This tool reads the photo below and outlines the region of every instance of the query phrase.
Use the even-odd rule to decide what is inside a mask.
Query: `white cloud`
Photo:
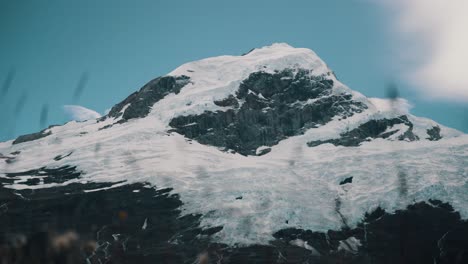
[[[423,94],[431,98],[461,101],[468,101],[468,0],[384,0],[379,2],[392,11],[393,26],[396,31],[397,40],[402,44],[398,46],[398,65],[404,78],[420,89]]]
[[[393,112],[404,115],[409,114],[410,110],[414,106],[407,100],[402,98],[398,98],[394,100],[389,99],[377,98],[369,98],[369,99],[374,106],[380,111],[385,112]]]
[[[101,117],[101,115],[97,112],[93,110],[81,106],[75,105],[63,105],[66,114],[73,120],[79,121],[83,121],[87,120],[94,119]]]

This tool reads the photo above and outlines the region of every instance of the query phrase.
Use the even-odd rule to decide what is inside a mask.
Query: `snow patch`
[[[304,249],[311,251],[311,254],[315,256],[320,256],[321,254],[314,248],[308,244],[308,242],[301,239],[297,239],[290,241],[290,244],[293,245],[303,248],[306,248]]]
[[[354,237],[350,237],[345,240],[343,240],[339,241],[339,244],[338,251],[342,250],[345,251],[352,253],[357,253],[360,246],[361,246],[361,241]]]

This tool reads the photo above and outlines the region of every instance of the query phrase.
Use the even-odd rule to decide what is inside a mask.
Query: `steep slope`
[[[343,85],[321,59],[311,50],[294,48],[286,44],[274,44],[250,52],[242,56],[222,56],[184,64],[169,74],[155,79],[111,109],[108,115],[98,120],[72,122],[0,144],[5,162],[0,162],[0,181],[4,187],[16,190],[51,188],[90,183],[96,184],[96,188],[85,190],[91,192],[145,182],[158,188],[173,188],[183,202],[183,215],[201,214],[200,223],[204,228],[223,227],[212,235],[214,240],[232,245],[267,244],[276,232],[290,227],[319,232],[356,227],[366,214],[378,208],[391,212],[404,209],[411,204],[435,199],[449,203],[465,220],[468,216],[468,185],[467,180],[468,136],[430,120],[410,115],[405,100],[369,99]]]

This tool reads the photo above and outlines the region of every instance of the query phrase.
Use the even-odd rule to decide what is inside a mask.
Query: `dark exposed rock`
[[[110,124],[106,125],[102,127],[101,127],[97,130],[100,130],[98,131],[110,128],[114,125],[113,124]]]
[[[18,179],[22,176],[29,176],[31,177],[28,181],[22,184],[31,185],[36,185],[40,183],[42,179],[43,184],[54,183],[63,183],[69,180],[78,178],[81,173],[76,171],[76,167],[72,166],[63,166],[58,168],[49,168],[43,167],[38,169],[34,169],[22,172],[8,173],[5,174],[9,181],[6,183],[10,183],[14,180]],[[5,183],[3,179],[0,179],[0,183]]]
[[[270,151],[271,153],[271,148],[264,148],[260,150],[257,150],[257,156],[261,156],[269,153]]]
[[[150,112],[151,108],[155,103],[172,93],[178,94],[185,85],[189,83],[189,77],[185,76],[179,76],[175,77],[171,76],[163,76],[155,79],[149,82],[138,91],[133,93],[124,100],[113,107],[106,117],[105,115],[101,120],[103,120],[108,117],[116,118],[122,116],[121,122],[124,122],[130,119],[145,117]],[[124,109],[128,104],[128,108]]]
[[[14,161],[16,157],[12,156],[6,156],[1,153],[0,154],[0,160],[4,160],[5,162],[9,164],[10,163],[14,162]]]
[[[342,185],[349,183],[352,183],[353,177],[349,177],[345,179],[340,182],[339,184]]]
[[[429,203],[434,206],[437,207],[442,208],[448,211],[454,211],[452,206],[451,205],[447,203],[443,203],[443,202],[439,200],[429,199]]]
[[[25,185],[32,186],[41,184],[41,179],[39,178],[31,178],[27,179],[24,183]]]
[[[8,158],[10,159],[5,159],[5,161],[7,164],[11,164],[15,162],[17,160],[14,158]]]
[[[313,76],[309,70],[301,69],[296,72],[287,69],[275,74],[272,74],[264,72],[257,72],[253,73],[245,80],[241,84],[238,91],[237,96],[239,99],[244,98],[249,94],[249,90],[257,94],[261,94],[266,99],[278,101],[278,104],[282,105],[299,101],[306,101],[309,99],[317,98],[323,95],[330,95],[333,84],[333,81],[321,76]]]
[[[217,226],[219,227],[215,227],[202,230],[201,233],[203,235],[212,235],[216,233],[221,231],[224,228],[221,226]]]
[[[384,210],[380,207],[377,208],[371,212],[367,212],[365,215],[366,222],[372,222],[378,220],[386,214],[385,210]]]
[[[180,134],[204,144],[220,147],[225,150],[233,150],[244,155],[255,155],[256,149],[261,146],[271,146],[288,137],[301,134],[308,129],[328,122],[335,116],[349,117],[355,113],[362,112],[367,106],[362,103],[353,101],[351,94],[331,95],[333,81],[322,76],[313,76],[309,70],[285,70],[274,74],[263,72],[253,73],[241,83],[235,99],[232,95],[227,98],[216,102],[217,105],[234,107],[225,111],[205,112],[199,115],[179,116],[171,120],[170,125]],[[309,99],[316,99],[312,102],[308,102]]]
[[[0,160],[2,160],[7,164],[11,164],[15,162],[16,161],[16,157],[14,156],[6,156],[1,153],[0,154]]]
[[[435,262],[440,264],[463,263],[468,263],[468,228],[465,226],[457,226],[445,233],[438,242],[437,245],[439,249],[439,254],[436,258],[437,262]]]
[[[330,143],[336,146],[340,145],[349,147],[352,146],[359,146],[363,142],[370,140],[370,139],[381,138],[385,139],[398,132],[398,129],[386,132],[385,131],[393,126],[397,124],[405,124],[408,128],[403,134],[398,137],[398,140],[414,141],[420,139],[413,132],[413,124],[408,120],[407,116],[404,115],[396,118],[388,119],[371,120],[350,131],[340,134],[340,138],[326,140],[322,141],[323,140],[312,141],[307,143],[309,147],[314,147],[323,144]]]
[[[54,158],[55,161],[58,161],[63,159],[69,156],[74,152],[72,151],[67,154],[62,155],[58,155],[55,157]]]
[[[241,56],[244,56],[250,53],[256,49],[254,48],[250,49],[248,52],[241,54]]]
[[[459,214],[449,205],[436,200],[431,202],[439,205],[432,206],[423,202],[411,205],[405,210],[399,210],[392,214],[387,213],[380,208],[366,215],[365,220],[354,229],[345,229],[338,231],[330,230],[326,233],[314,232],[309,230],[293,229],[284,229],[274,234],[275,238],[287,241],[302,239],[319,252],[322,256],[316,263],[337,263],[328,261],[347,260],[341,263],[467,263],[468,257],[468,222],[461,219]],[[358,239],[361,245],[353,255],[338,251],[339,244],[351,237]]]
[[[432,206],[425,203],[418,203],[408,206],[407,210],[398,211],[394,214],[386,214],[374,221],[368,221],[366,225],[366,236],[367,240],[365,248],[367,253],[378,263],[455,263],[453,262],[447,262],[447,256],[441,256],[438,246],[438,241],[449,231],[456,229],[468,231],[468,222],[461,220],[459,213],[455,212],[452,207],[439,201],[439,206]],[[468,245],[465,240],[461,240],[454,249],[447,244],[447,248],[449,247],[459,254],[465,253],[465,259],[458,263],[463,263],[467,261],[466,252]],[[460,247],[465,249],[459,251]]]
[[[435,126],[430,129],[426,129],[428,130],[426,131],[429,137],[427,139],[432,141],[436,141],[441,139],[443,137],[440,134],[441,130],[439,126]]]
[[[229,95],[227,98],[220,100],[215,100],[214,103],[215,105],[223,107],[233,107],[237,108],[239,105],[238,101],[237,100],[233,95]]]
[[[219,231],[220,227],[203,230],[199,227],[199,216],[195,215],[179,216],[181,203],[177,195],[170,194],[171,189],[156,190],[141,183],[114,188],[103,191],[89,192],[84,191],[107,187],[109,183],[72,184],[67,186],[32,191],[26,190],[16,191],[0,187],[0,201],[8,204],[8,208],[0,218],[0,249],[3,257],[9,257],[17,261],[12,263],[37,263],[27,261],[42,256],[49,261],[43,263],[77,263],[75,262],[53,262],[47,254],[48,244],[45,234],[52,230],[59,233],[71,230],[84,240],[95,241],[95,246],[91,248],[91,253],[84,245],[80,249],[79,254],[90,262],[78,262],[80,263],[190,263],[194,261],[197,254],[207,248],[207,240],[196,237],[202,234],[206,237]],[[12,236],[23,236],[25,242],[13,247],[9,241]],[[36,236],[43,236],[43,240],[37,240]],[[147,223],[147,227],[142,229],[143,223]],[[67,255],[72,252],[64,251],[63,254]],[[136,188],[140,192],[133,192]],[[34,252],[28,251],[32,247]]]
[[[23,135],[20,136],[14,140],[12,144],[17,144],[30,141],[36,140],[51,135],[52,133],[50,130],[46,132],[47,129],[46,129],[39,132]]]
[[[412,128],[411,126],[410,128],[403,133],[403,134],[398,137],[398,140],[411,141],[415,141],[419,140],[419,137],[413,133]]]

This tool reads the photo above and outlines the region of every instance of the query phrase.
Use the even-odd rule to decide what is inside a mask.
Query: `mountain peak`
[[[220,56],[187,63],[168,74],[154,79],[113,107],[106,117],[84,122],[71,122],[0,144],[0,152],[5,161],[1,163],[0,172],[8,174],[3,183],[5,187],[15,189],[37,189],[89,182],[110,182],[109,188],[137,182],[147,182],[159,188],[171,188],[181,196],[186,214],[203,214],[203,227],[224,226],[215,236],[221,241],[232,244],[267,243],[275,231],[296,226],[315,231],[339,230],[346,218],[346,225],[355,226],[367,211],[378,206],[391,212],[405,207],[411,201],[434,199],[452,203],[464,218],[468,218],[468,209],[463,203],[466,191],[463,172],[468,137],[433,121],[411,115],[404,100],[370,99],[342,84],[320,58],[312,50],[281,44],[274,44],[253,51],[243,56]],[[404,187],[404,199],[397,200],[401,192],[398,170],[410,172],[415,176]],[[70,172],[66,177],[48,178],[43,173],[57,167]],[[340,186],[340,182],[349,177],[353,178],[351,183]],[[436,170],[451,177],[433,177]],[[443,172],[438,164],[445,164]],[[80,171],[79,177],[71,171]]]
[[[296,48],[292,46],[287,43],[273,43],[270,45],[268,45],[261,47],[251,49],[250,51],[244,54],[243,55],[243,56],[248,55],[254,53],[260,52],[264,54],[271,53],[289,53],[297,51],[297,50],[301,48]],[[314,54],[312,50],[308,49],[303,49],[313,53]]]
[[[285,43],[274,44],[254,49],[242,56],[217,56],[183,64],[167,75],[156,78],[112,108],[107,115],[98,120],[109,123],[99,129],[104,129],[132,120],[150,117],[157,120],[168,131],[174,131],[204,144],[216,146],[226,151],[238,152],[244,155],[256,155],[260,150],[271,147],[292,136],[304,135],[309,146],[315,146],[327,143],[338,145],[351,146],[359,145],[373,138],[414,141],[428,139],[437,139],[459,135],[458,131],[446,128],[430,120],[415,117],[409,114],[409,103],[404,99],[390,100],[374,98],[370,99],[350,89],[339,81],[328,67],[312,50],[304,48],[295,48]],[[47,129],[39,133],[23,136],[13,142],[15,144],[50,136],[51,130]],[[370,131],[364,126],[369,126],[375,131]],[[337,138],[347,138],[345,142]],[[356,132],[365,129],[366,133]]]
[[[276,42],[278,43],[273,43],[270,45],[269,45],[259,48],[260,49],[268,48],[273,49],[288,48],[293,49],[295,48],[287,43],[283,42]]]
[[[223,79],[240,78],[246,78],[245,74],[256,70],[269,71],[281,70],[287,68],[301,68],[314,70],[316,75],[329,73],[330,71],[324,62],[318,57],[316,53],[309,49],[303,48],[295,48],[285,43],[275,43],[271,45],[253,49],[244,55],[238,56],[227,56],[227,55],[208,58],[184,64],[173,71],[168,75],[196,75],[190,73],[199,72],[209,72],[216,71],[224,76],[216,76]],[[226,74],[223,70],[230,71],[231,74]]]

